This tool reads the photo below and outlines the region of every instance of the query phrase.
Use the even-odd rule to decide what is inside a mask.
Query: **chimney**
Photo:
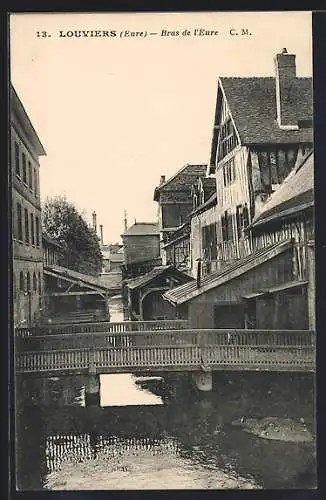
[[[165,179],[166,179],[165,175],[161,175],[160,180],[160,185],[164,184],[165,183]]]
[[[124,230],[126,233],[127,229],[127,213],[125,209],[124,211]]]
[[[98,227],[100,227],[100,240],[102,246],[103,244],[103,226],[102,224]]]
[[[97,233],[97,216],[95,210],[92,214],[93,228],[94,232]]]
[[[296,56],[293,54],[288,54],[287,49],[285,47],[281,54],[277,54],[275,58],[276,99],[277,117],[277,122],[280,128],[286,130],[294,130],[298,129],[297,109],[296,82],[296,64],[295,60]]]

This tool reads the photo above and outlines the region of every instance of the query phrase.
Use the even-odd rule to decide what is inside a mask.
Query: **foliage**
[[[53,198],[47,198],[42,209],[42,229],[46,236],[54,240],[61,245],[63,249],[63,254],[59,264],[79,272],[96,276],[100,273],[102,264],[102,258],[99,240],[93,229],[89,227],[83,217],[72,203],[62,196],[58,196]]]

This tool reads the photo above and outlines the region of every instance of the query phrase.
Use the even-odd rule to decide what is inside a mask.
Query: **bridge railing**
[[[16,348],[18,352],[29,351],[46,351],[68,349],[106,348],[107,349],[140,347],[177,346],[219,346],[250,347],[265,348],[292,347],[297,348],[314,347],[315,341],[315,335],[313,331],[307,330],[239,330],[229,329],[225,330],[189,329],[178,330],[136,331],[129,330],[117,333],[99,332],[70,334],[35,335],[16,339]]]
[[[314,371],[315,364],[314,349],[310,346],[299,347],[289,346],[281,346],[275,347],[254,345],[250,346],[218,345],[209,346],[191,345],[177,346],[159,346],[107,348],[66,350],[45,351],[35,352],[31,351],[20,353],[16,358],[16,373],[54,372],[61,373],[75,371],[87,373],[91,365],[99,373],[105,373],[135,370],[166,369],[173,370],[180,369],[197,370],[204,366],[211,366],[215,369],[268,370],[277,370],[286,371],[290,370],[307,371]]]
[[[68,334],[91,333],[97,333],[101,332],[106,333],[120,333],[132,331],[148,331],[175,330],[186,329],[188,326],[188,320],[157,320],[155,321],[136,321],[114,322],[107,322],[103,321],[99,322],[78,323],[78,322],[71,324],[57,324],[37,326],[37,327],[16,328],[15,332],[16,338],[23,338],[33,336]]]

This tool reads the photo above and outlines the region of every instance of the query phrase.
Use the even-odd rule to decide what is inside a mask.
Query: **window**
[[[29,225],[28,210],[26,209],[24,209],[25,219],[25,243],[29,243]]]
[[[31,234],[31,244],[34,245],[35,245],[35,233],[34,220],[34,216],[31,212],[30,216],[30,220]]]
[[[286,149],[264,150],[258,151],[258,156],[261,181],[263,189],[268,194],[272,193],[275,185],[281,184],[294,166],[297,158],[298,148],[294,147]]]
[[[233,240],[233,229],[232,218],[232,214],[227,211],[225,211],[221,218],[222,228],[222,237],[223,241],[228,241]]]
[[[19,146],[17,142],[15,142],[15,162],[16,176],[20,178],[21,174],[20,169],[20,155]]]
[[[225,187],[229,185],[234,182],[235,178],[235,167],[234,158],[231,158],[230,160],[223,165],[223,179],[224,185]]]
[[[19,287],[20,291],[24,291],[24,277],[23,272],[20,272]]]
[[[38,190],[37,173],[36,168],[34,168],[34,186],[35,196],[37,199],[38,195]]]
[[[39,291],[39,295],[43,294],[42,293],[42,287],[41,278],[41,274],[39,271],[38,276]]]
[[[220,139],[219,148],[219,161],[223,158],[230,152],[234,149],[237,144],[237,141],[235,132],[232,121],[229,116],[221,127],[219,141]]]
[[[26,157],[25,153],[22,153],[22,161],[23,177],[23,181],[26,185],[27,183],[27,170],[26,161]]]
[[[217,237],[216,224],[212,224],[202,227],[202,246],[204,257],[209,261],[217,259]]]
[[[29,182],[29,186],[32,191],[33,191],[33,171],[32,166],[30,161],[28,161],[28,168]]]
[[[22,216],[22,207],[20,203],[17,203],[17,219],[18,239],[19,241],[23,241],[23,235]]]
[[[35,217],[36,231],[36,246],[40,247],[40,230],[39,219],[36,215]]]
[[[37,289],[37,279],[35,271],[33,274],[33,289],[36,293]]]
[[[243,230],[248,226],[249,222],[249,213],[248,208],[246,203],[243,207],[243,205],[239,205],[236,207],[236,211],[237,231],[238,239],[240,239],[242,235]]]
[[[13,294],[13,298],[16,298],[17,293],[16,286],[16,276],[14,272],[13,275],[12,288]]]
[[[26,284],[27,292],[31,290],[31,281],[30,274],[31,273],[27,272]]]

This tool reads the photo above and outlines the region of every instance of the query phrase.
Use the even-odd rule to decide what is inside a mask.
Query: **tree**
[[[96,276],[100,273],[102,265],[102,258],[99,240],[93,229],[88,226],[81,214],[77,211],[76,207],[63,196],[58,196],[53,198],[47,198],[42,209],[42,229],[47,236],[60,244],[64,250],[64,260],[60,264],[79,272]]]

